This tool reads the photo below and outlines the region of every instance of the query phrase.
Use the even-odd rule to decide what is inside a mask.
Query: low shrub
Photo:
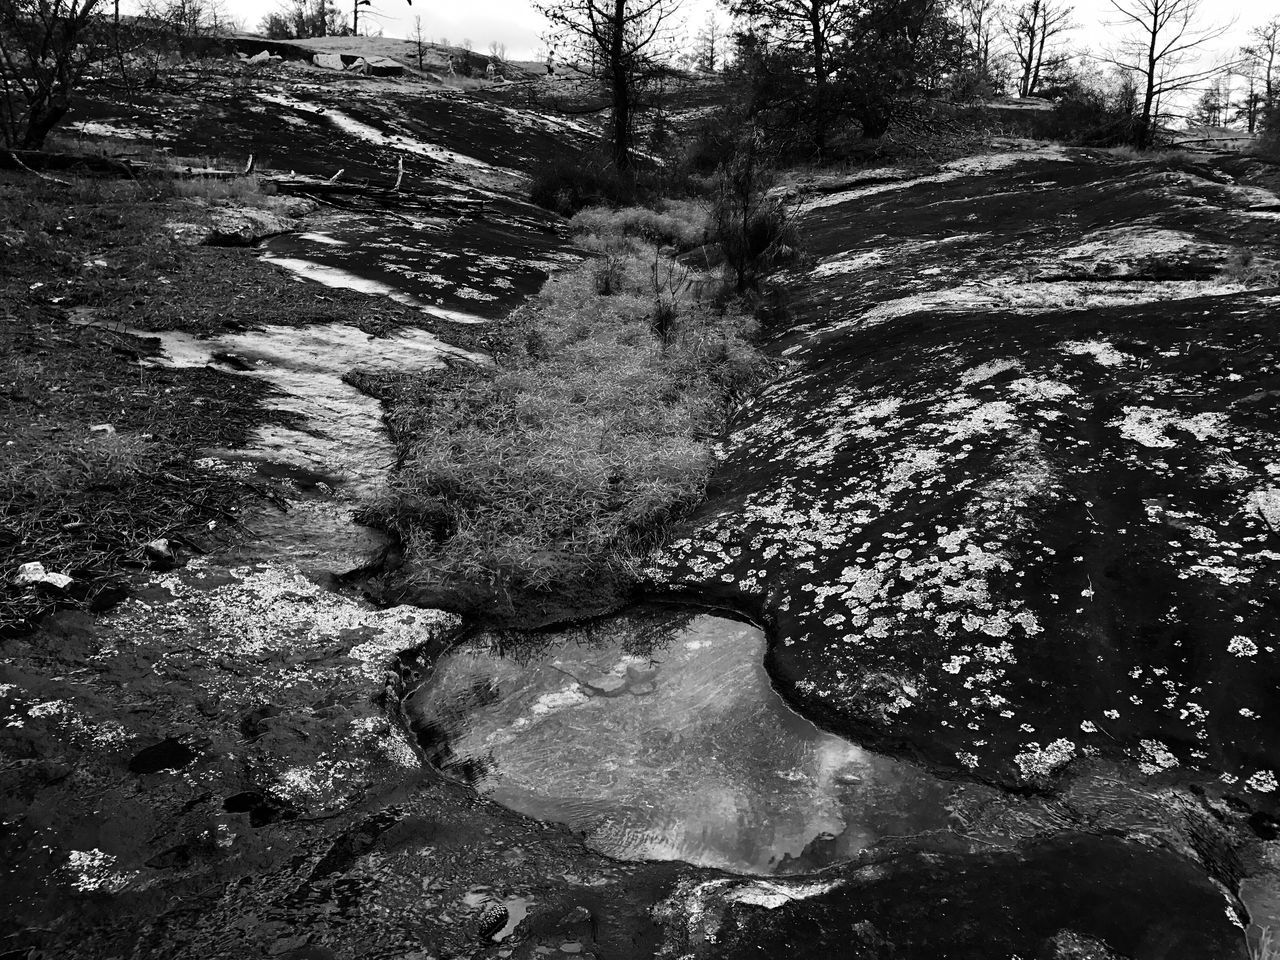
[[[793,219],[780,200],[764,199],[746,208],[729,199],[716,204],[714,212],[714,234],[734,275],[739,291],[745,290],[756,285],[761,275],[793,258],[797,252],[798,238]]]
[[[1253,143],[1252,152],[1257,156],[1270,161],[1280,162],[1280,121],[1271,123]]]
[[[529,198],[535,205],[570,218],[585,207],[605,205],[615,206],[635,202],[642,188],[634,175],[620,172],[606,162],[577,158],[558,161],[536,170],[531,179]]]
[[[1057,91],[1059,95],[1053,109],[1048,111],[1027,111],[1021,125],[1023,135],[1038,139],[1047,139],[1075,145],[1095,147],[1117,147],[1137,142],[1140,120],[1125,106],[1103,92],[1076,84],[1070,84]]]

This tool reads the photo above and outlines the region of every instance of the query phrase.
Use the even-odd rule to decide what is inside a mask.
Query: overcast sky
[[[387,36],[409,36],[415,15],[422,17],[424,33],[434,40],[445,37],[455,44],[469,38],[474,48],[482,51],[495,41],[505,44],[512,58],[529,58],[539,49],[545,25],[528,0],[414,0],[411,7],[406,0],[374,0],[373,8],[380,16],[369,21],[380,25]],[[1216,45],[1224,54],[1240,44],[1249,27],[1280,14],[1280,0],[1202,0],[1207,22],[1238,21],[1234,32]],[[1076,49],[1099,52],[1116,38],[1116,29],[1107,23],[1118,18],[1107,0],[1076,0],[1074,17],[1079,27],[1071,38]],[[252,30],[267,12],[276,8],[276,0],[222,0],[227,11]],[[714,0],[684,0],[681,15],[689,22],[688,37],[713,9],[724,19],[723,8]],[[341,9],[348,11],[353,0],[337,0]]]

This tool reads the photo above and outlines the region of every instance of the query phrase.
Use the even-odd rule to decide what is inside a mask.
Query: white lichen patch
[[[1175,430],[1189,435],[1201,442],[1221,433],[1227,427],[1227,416],[1221,413],[1205,412],[1189,416],[1181,415],[1177,411],[1145,406],[1124,406],[1124,417],[1109,423],[1125,438],[1150,448],[1170,448],[1178,445],[1179,439],[1169,432]]]
[[[1272,487],[1265,487],[1252,491],[1247,497],[1245,503],[1245,512],[1262,520],[1275,532],[1280,532],[1280,488]]]
[[[118,858],[99,849],[95,848],[87,851],[71,850],[63,870],[68,875],[71,887],[76,891],[83,894],[118,893],[126,888],[137,873],[120,871],[113,868]]]
[[[1063,737],[1044,746],[1036,742],[1028,743],[1023,751],[1016,755],[1014,759],[1024,780],[1039,780],[1048,778],[1072,760],[1076,752],[1076,745]]]
[[[1138,754],[1140,772],[1149,775],[1155,775],[1179,765],[1179,761],[1166,744],[1153,739],[1145,739],[1140,742]]]
[[[286,768],[277,775],[273,790],[276,795],[299,804],[319,804],[330,803],[344,796],[360,786],[366,781],[369,770],[369,761],[361,757],[338,759],[323,757],[313,763]]]
[[[1278,784],[1276,775],[1272,771],[1264,770],[1255,773],[1245,781],[1245,786],[1249,789],[1261,793],[1274,793]]]
[[[232,568],[206,586],[202,579],[205,563],[196,560],[183,571],[159,576],[156,585],[167,588],[174,599],[158,606],[136,599],[125,602],[106,622],[121,649],[155,642],[156,635],[182,639],[155,664],[158,674],[188,675],[192,669],[208,669],[201,681],[209,696],[228,698],[237,703],[280,702],[293,688],[345,682],[372,692],[385,680],[387,663],[397,652],[419,646],[433,631],[456,625],[457,618],[441,611],[403,606],[380,610],[362,602],[333,593],[289,565],[265,564]],[[218,666],[229,658],[254,665],[252,670],[230,672]],[[403,748],[388,737],[387,755],[399,755]]]
[[[1133,361],[1132,357],[1117,349],[1111,344],[1106,341],[1096,339],[1085,341],[1068,341],[1061,344],[1061,349],[1066,353],[1079,356],[1083,355],[1092,357],[1095,361],[1104,366],[1117,367]]]
[[[1255,657],[1259,652],[1256,643],[1247,637],[1241,636],[1233,636],[1227,645],[1228,652],[1238,657],[1248,658]]]

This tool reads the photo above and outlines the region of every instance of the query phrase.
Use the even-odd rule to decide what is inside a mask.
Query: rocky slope
[[[588,851],[569,830],[516,815],[421,767],[396,709],[457,626],[442,612],[373,605],[342,591],[339,578],[380,544],[350,526],[351,498],[322,462],[294,468],[289,514],[251,517],[260,538],[141,581],[136,595],[107,616],[63,612],[30,636],[6,643],[0,679],[2,957],[341,957],[730,956],[1228,958],[1248,956],[1244,925],[1271,919],[1267,897],[1240,900],[1241,886],[1275,875],[1273,691],[1277,501],[1274,324],[1280,293],[1256,286],[1277,256],[1277,201],[1243,165],[1134,163],[1100,154],[1026,147],[955,163],[925,177],[894,169],[809,185],[803,222],[815,264],[787,279],[769,339],[787,369],[738,419],[706,506],[652,565],[652,591],[731,607],[768,627],[773,680],[800,711],[869,745],[914,756],[942,775],[1003,786],[954,811],[945,836],[902,836],[814,876],[754,880],[674,863],[619,863]],[[304,259],[408,297],[429,330],[485,315],[467,290],[496,295],[485,310],[509,308],[565,250],[553,223],[517,199],[521,169],[564,147],[559,122],[432,92],[287,75],[213,87],[202,101],[160,98],[136,114],[101,98],[80,118],[191,150],[259,152],[313,184],[337,170],[384,187],[402,160],[437,209],[397,213],[415,251],[352,261],[353,234],[378,243],[377,211],[345,209],[359,224],[316,223]]]
[[[1276,263],[1276,196],[1209,164],[1166,168],[1065,151],[998,154],[955,163],[934,177],[857,184],[809,203],[807,219],[818,264],[794,287],[791,322],[775,341],[791,367],[744,415],[728,445],[720,496],[659,564],[666,582],[730,597],[768,620],[776,638],[770,664],[796,704],[836,727],[1011,786],[1042,786],[1077,758],[1124,753],[1152,774],[1185,766],[1268,807],[1280,761],[1268,730],[1276,634],[1277,474],[1274,406],[1276,289],[1246,289],[1241,262]]]

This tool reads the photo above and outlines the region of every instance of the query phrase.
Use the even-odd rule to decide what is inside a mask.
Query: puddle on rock
[[[1248,911],[1250,920],[1247,935],[1254,957],[1275,957],[1280,946],[1280,878],[1268,873],[1245,879],[1240,886],[1239,896]]]
[[[763,664],[766,640],[758,628],[710,615],[682,616],[672,622],[670,615],[657,627],[643,616],[618,618],[606,626],[524,640],[540,646],[501,652],[497,638],[481,637],[452,648],[406,702],[410,721],[431,763],[492,799],[524,814],[571,825],[598,851],[620,859],[674,860],[756,874],[801,872],[851,857],[882,840],[949,829],[951,796],[966,787],[937,780],[915,766],[874,754],[820,729],[791,711],[773,690]]]

